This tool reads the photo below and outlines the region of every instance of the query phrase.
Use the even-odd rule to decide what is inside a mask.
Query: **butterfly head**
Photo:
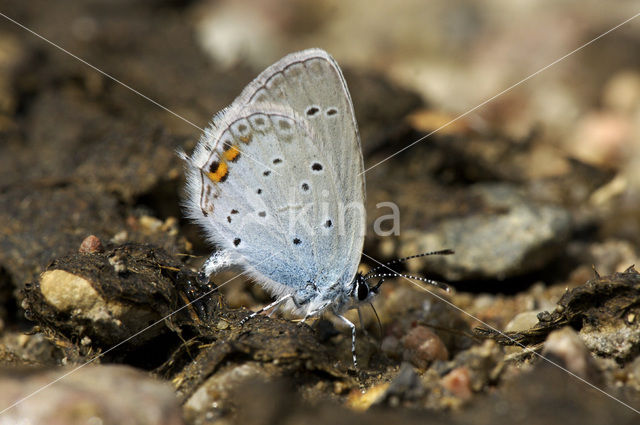
[[[401,277],[418,280],[442,289],[448,292],[450,289],[448,285],[438,281],[396,272],[389,267],[391,265],[404,262],[410,259],[415,258],[433,255],[450,255],[455,252],[450,249],[443,249],[445,250],[433,251],[419,254],[393,260],[385,264],[381,264],[365,274],[358,272],[353,279],[350,294],[352,300],[352,304],[356,306],[361,303],[370,303],[373,298],[378,294],[381,286],[385,278]],[[378,279],[380,280],[373,286],[368,282],[373,279]],[[388,271],[383,273],[377,272],[381,269]]]
[[[376,285],[372,286],[369,284],[367,276],[359,272],[358,272],[354,278],[352,283],[351,296],[354,304],[367,303],[371,301],[378,293],[381,285],[384,280],[385,279],[381,279]]]

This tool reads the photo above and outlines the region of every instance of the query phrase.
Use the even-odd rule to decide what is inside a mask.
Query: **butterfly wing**
[[[230,253],[233,262],[246,268],[256,280],[277,296],[295,292],[298,299],[308,298],[334,284],[348,286],[356,272],[364,237],[364,190],[362,158],[358,133],[350,97],[340,69],[332,58],[322,50],[312,49],[287,56],[261,73],[228,108],[220,113],[203,136],[191,159],[187,177],[189,198],[187,204],[190,215],[204,227],[211,242]]]

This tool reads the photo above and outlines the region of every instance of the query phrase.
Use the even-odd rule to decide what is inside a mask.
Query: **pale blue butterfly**
[[[200,274],[202,280],[207,280],[211,274],[230,267],[240,268],[277,299],[261,311],[282,306],[305,319],[330,311],[351,328],[353,363],[357,366],[355,351],[355,325],[342,314],[347,310],[369,301],[377,293],[380,283],[370,288],[368,280],[397,274],[361,274],[357,272],[364,240],[365,228],[363,161],[359,135],[350,94],[339,66],[329,54],[319,49],[311,49],[288,55],[268,68],[249,84],[232,104],[217,114],[201,138],[191,157],[181,154],[187,164],[186,208],[188,215],[204,229],[207,237],[218,249],[203,265]]]

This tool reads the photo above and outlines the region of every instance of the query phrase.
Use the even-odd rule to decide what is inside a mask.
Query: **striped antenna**
[[[374,279],[377,278],[381,278],[377,285],[371,288],[372,291],[377,292],[378,289],[383,282],[385,278],[397,277],[401,277],[418,280],[444,290],[447,292],[451,292],[450,286],[442,282],[437,281],[430,279],[405,274],[401,273],[394,272],[392,273],[379,273],[371,276],[367,275],[364,280]]]
[[[405,262],[411,259],[433,255],[451,255],[455,252],[451,249],[445,249],[443,250],[433,251],[409,256],[397,259],[392,260],[369,271],[364,277],[365,279],[369,279],[369,275],[374,273],[381,268],[400,263]]]

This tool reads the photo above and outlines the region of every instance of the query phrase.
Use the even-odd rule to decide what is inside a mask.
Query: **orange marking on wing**
[[[251,135],[243,136],[239,137],[239,140],[246,144],[250,143],[252,139],[252,135],[250,134]]]
[[[234,145],[227,150],[223,153],[223,156],[225,160],[230,161],[234,161],[240,154],[240,152],[238,148]]]
[[[225,180],[228,174],[228,166],[225,161],[221,161],[218,165],[215,170],[207,173],[207,177],[212,181],[217,183]]]

